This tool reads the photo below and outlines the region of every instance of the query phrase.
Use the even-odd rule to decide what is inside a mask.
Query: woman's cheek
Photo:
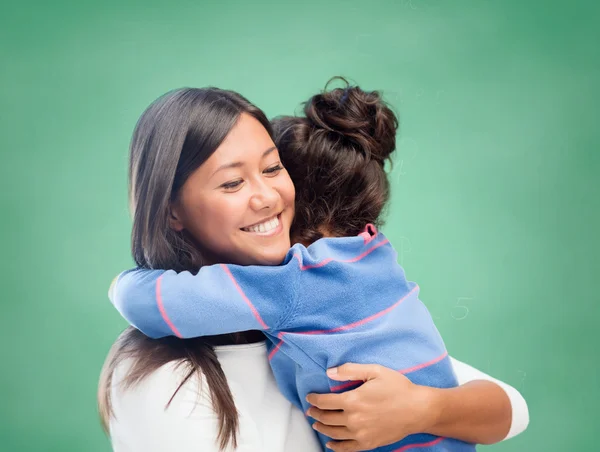
[[[295,195],[295,188],[291,179],[286,171],[285,171],[281,180],[281,184],[282,186],[280,190],[285,203],[288,206],[294,207]]]

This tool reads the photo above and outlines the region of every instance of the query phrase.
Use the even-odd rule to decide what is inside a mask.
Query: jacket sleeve
[[[130,324],[152,339],[170,336],[185,338],[232,333],[242,331],[275,329],[294,307],[300,268],[296,259],[291,259],[283,266],[242,266],[221,264],[203,267],[196,275],[186,271],[180,273],[170,270],[152,270],[139,268],[126,271],[119,275],[109,291],[109,298],[120,313]]]

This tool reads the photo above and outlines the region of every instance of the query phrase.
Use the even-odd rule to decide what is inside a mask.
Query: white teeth
[[[243,228],[245,231],[259,233],[265,233],[269,232],[273,230],[279,226],[279,220],[276,216],[274,219],[268,220],[261,224],[246,228]]]

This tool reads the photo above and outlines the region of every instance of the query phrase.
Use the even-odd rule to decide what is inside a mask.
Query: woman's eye
[[[225,189],[231,190],[237,188],[241,185],[243,181],[239,180],[235,181],[222,184],[221,187]]]
[[[275,174],[283,169],[284,168],[280,165],[282,164],[278,164],[265,170],[264,172],[268,174]]]

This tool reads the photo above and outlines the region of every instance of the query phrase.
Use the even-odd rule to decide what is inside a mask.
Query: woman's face
[[[277,149],[264,127],[250,115],[242,114],[237,123],[211,157],[188,178],[171,208],[171,227],[178,231],[187,230],[211,261],[244,265],[256,264],[263,265],[277,265],[282,261],[290,247],[290,228],[294,213],[295,190],[287,171],[282,167]]]

